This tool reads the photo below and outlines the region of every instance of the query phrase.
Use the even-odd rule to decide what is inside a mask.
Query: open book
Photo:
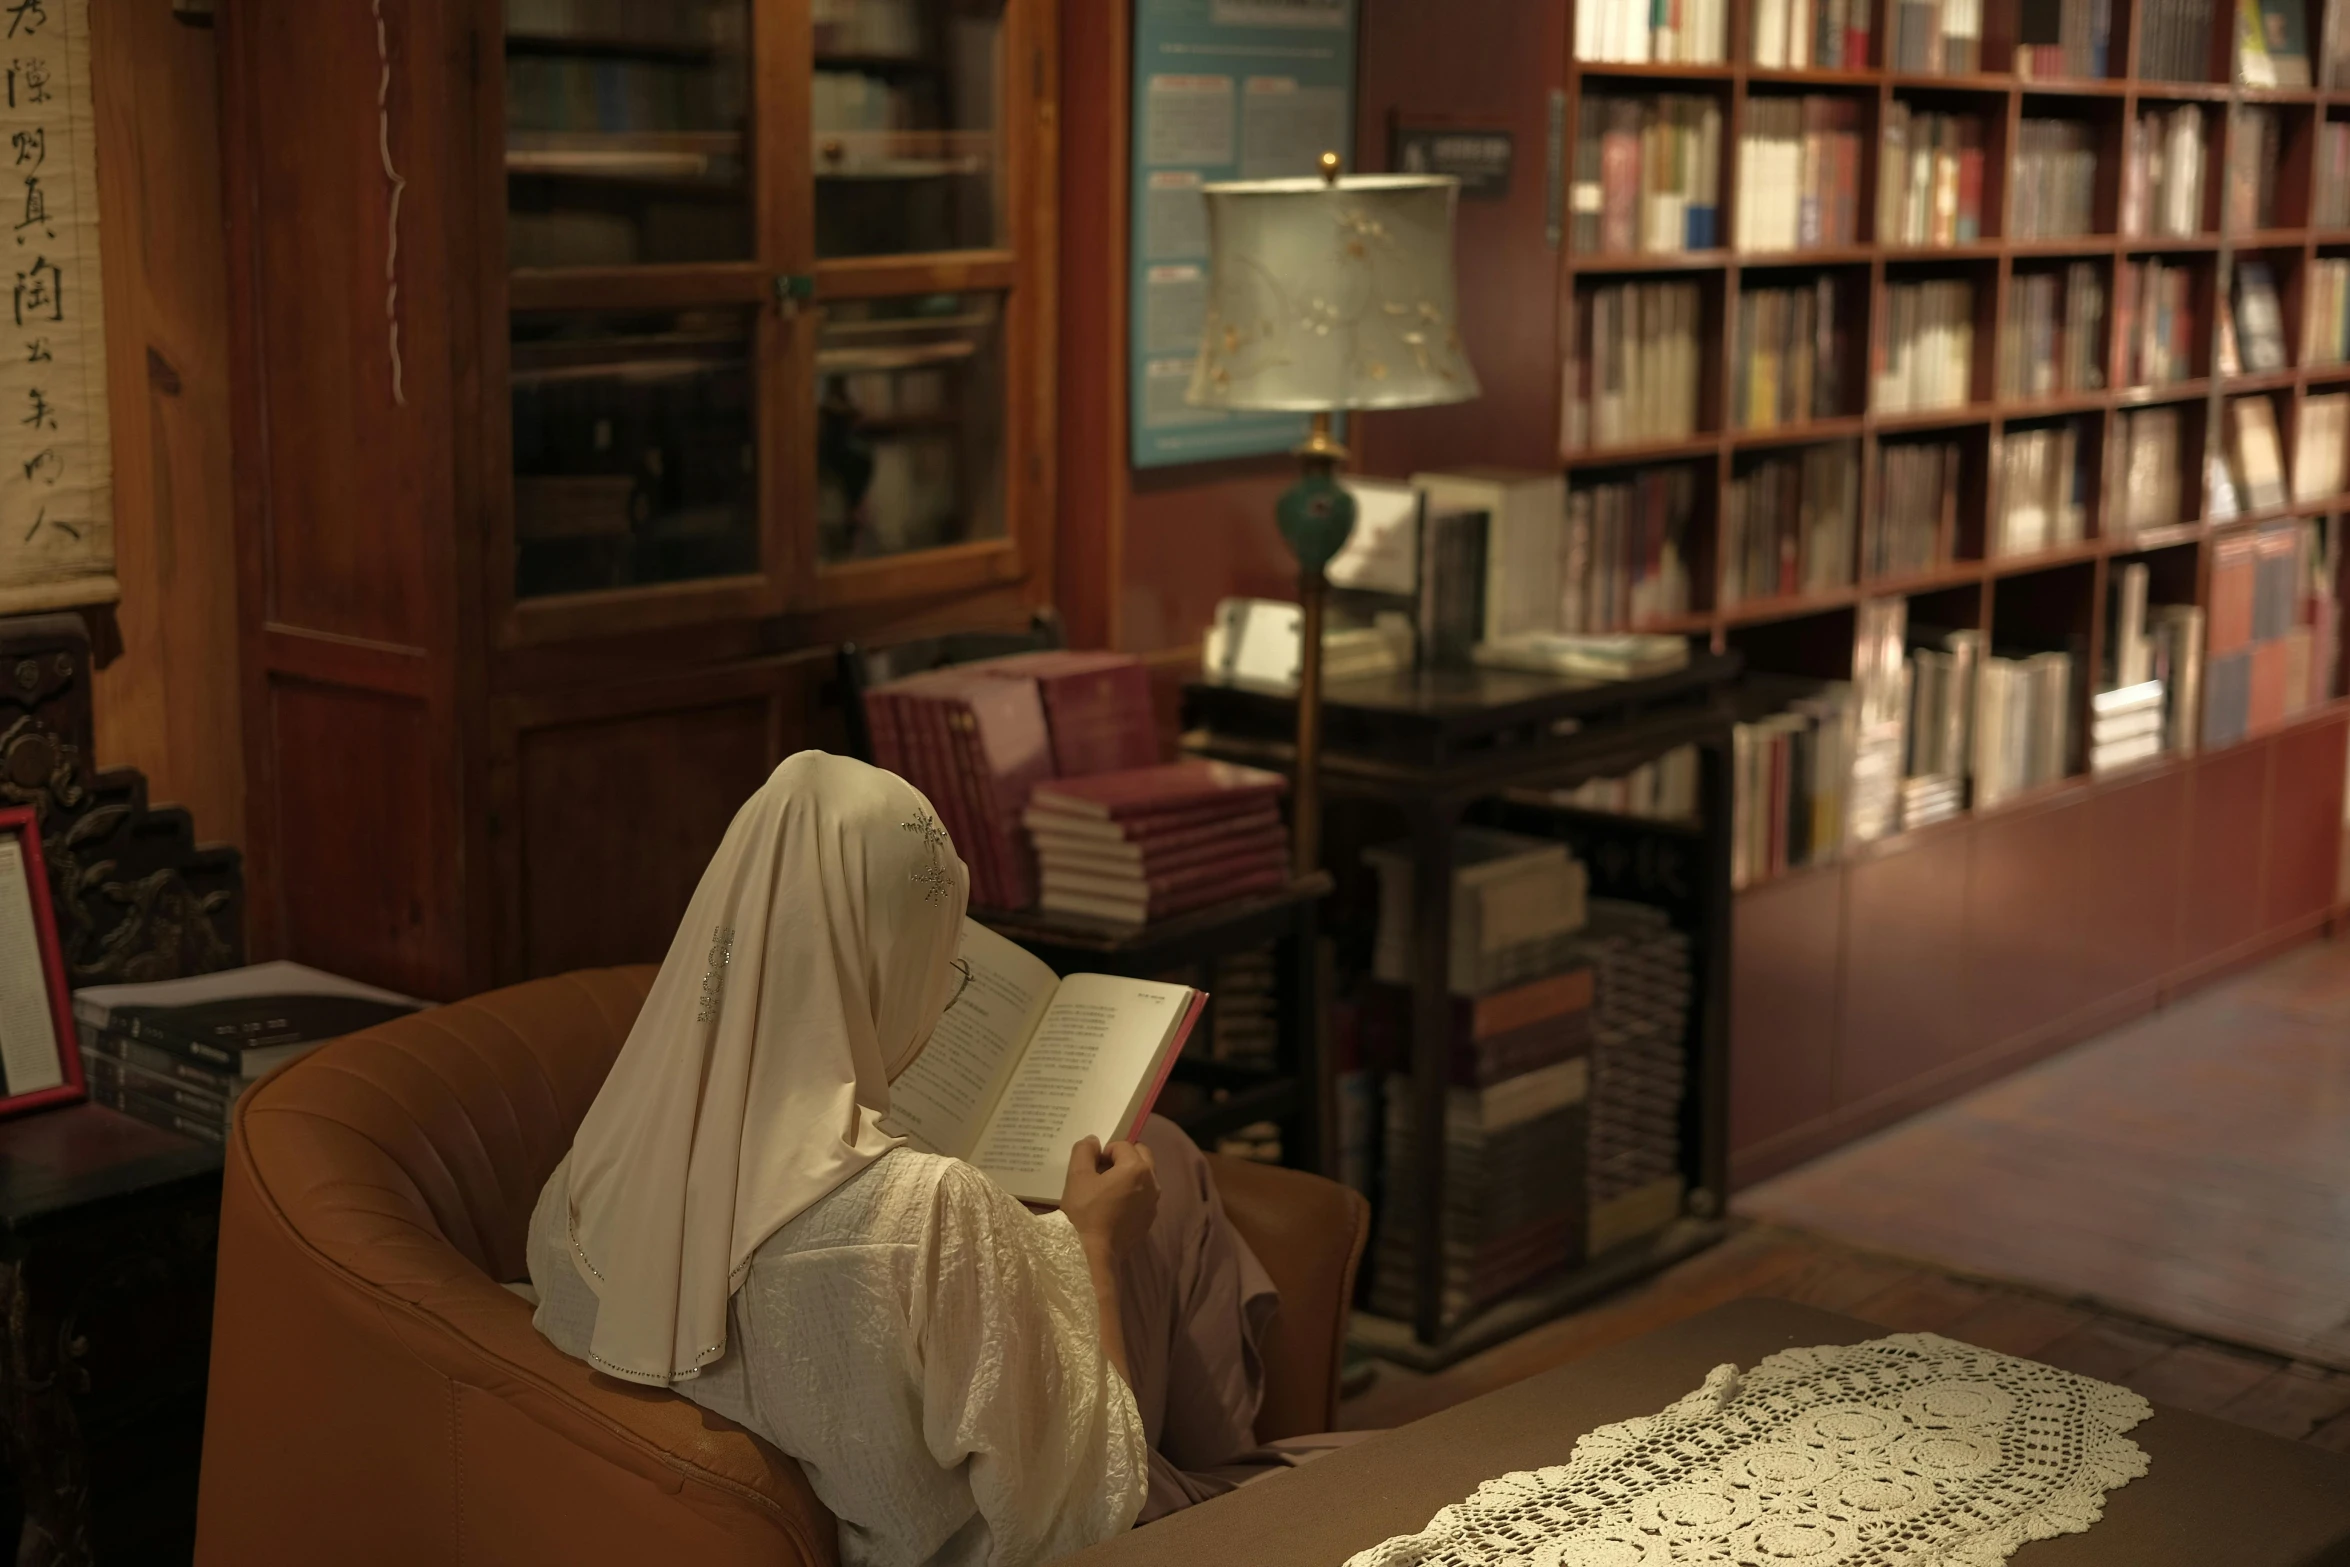
[[[927,1047],[891,1086],[891,1110],[881,1126],[927,1152],[966,1159],[1023,1201],[1056,1205],[1062,1194],[1072,1145],[1088,1135],[1107,1143],[1136,1136],[1206,1000],[1206,993],[1184,986],[1090,974],[1057,978],[1047,965],[1003,937],[966,919],[959,954],[973,978],[941,1019]]]

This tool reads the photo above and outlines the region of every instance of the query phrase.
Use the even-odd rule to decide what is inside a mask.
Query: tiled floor
[[[2318,1362],[2350,1366],[2350,942],[2313,946],[1759,1189],[1740,1208],[1805,1224],[1749,1223],[1724,1244],[1595,1309],[1556,1321],[1434,1376],[1382,1366],[1370,1388],[1342,1408],[1344,1427],[1396,1425],[1731,1300],[1760,1295],[1817,1304],[1901,1331],[1934,1331],[2129,1385],[2152,1399],[2350,1453],[2350,1373]]]
[[[1737,1211],[1756,1220],[1973,1274],[2027,1284],[2198,1334],[2350,1370],[2350,941],[2309,944],[2265,966],[1740,1195]]]

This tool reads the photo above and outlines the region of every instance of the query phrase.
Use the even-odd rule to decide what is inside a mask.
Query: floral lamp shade
[[[1192,405],[1238,410],[1318,411],[1420,407],[1474,399],[1480,390],[1457,331],[1452,228],[1459,181],[1445,176],[1355,176],[1331,183],[1315,178],[1211,184],[1205,187],[1212,256],[1205,337],[1187,398]]]

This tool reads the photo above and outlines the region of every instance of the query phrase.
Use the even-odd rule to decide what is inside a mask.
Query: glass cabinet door
[[[872,256],[990,249],[1003,243],[1000,89],[1004,0],[812,0],[814,56],[811,108],[816,247],[820,257]]]
[[[507,239],[509,264],[516,268],[600,268],[752,259],[755,249],[751,174],[752,0],[505,0]]]

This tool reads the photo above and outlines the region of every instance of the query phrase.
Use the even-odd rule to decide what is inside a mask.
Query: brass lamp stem
[[[1319,778],[1321,739],[1322,676],[1326,581],[1322,561],[1300,558],[1301,639],[1296,742],[1296,793],[1293,814],[1293,849],[1296,872],[1300,877],[1315,872],[1320,864],[1320,819]],[[1327,411],[1313,413],[1309,438],[1297,451],[1306,484],[1330,483],[1347,452],[1332,437],[1332,416]]]

